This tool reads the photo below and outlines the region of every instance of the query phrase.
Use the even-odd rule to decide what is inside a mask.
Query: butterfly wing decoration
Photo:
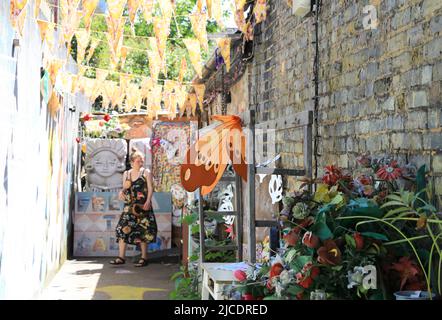
[[[225,116],[217,115],[212,117],[213,120],[222,122],[208,133],[199,138],[188,150],[180,169],[180,174],[182,186],[191,193],[201,186],[201,194],[205,195],[211,192],[221,178],[226,168],[228,163],[232,163],[233,167],[237,174],[241,176],[243,180],[247,181],[247,166],[245,160],[245,137],[242,131],[241,120],[238,116],[227,115]]]

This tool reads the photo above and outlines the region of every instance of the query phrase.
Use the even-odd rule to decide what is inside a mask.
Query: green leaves
[[[330,229],[326,223],[326,218],[325,213],[318,213],[317,218],[315,223],[310,230],[323,241],[329,239],[333,238],[333,234]]]
[[[376,239],[378,240],[389,241],[388,237],[383,234],[372,232],[361,232],[361,235],[365,237]]]

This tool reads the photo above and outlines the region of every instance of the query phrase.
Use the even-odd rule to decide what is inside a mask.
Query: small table
[[[232,263],[202,263],[203,280],[202,285],[202,300],[209,300],[211,296],[215,300],[226,300],[226,298],[223,294],[223,286],[231,284],[237,279],[234,278],[233,271],[229,270],[221,270],[217,268],[221,267]]]

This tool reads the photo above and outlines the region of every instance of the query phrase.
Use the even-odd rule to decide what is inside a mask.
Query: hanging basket
[[[297,16],[302,17],[309,13],[311,10],[311,8],[312,0],[294,0],[293,3],[292,9],[292,13]]]

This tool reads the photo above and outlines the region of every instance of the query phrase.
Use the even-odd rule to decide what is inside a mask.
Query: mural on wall
[[[120,191],[122,187],[123,173],[126,168],[127,142],[123,139],[91,139],[86,142],[86,150],[85,169],[87,173],[86,179],[87,181],[87,187],[90,191],[97,192],[104,191],[115,192]]]
[[[147,117],[147,116],[139,114],[134,114],[136,115],[132,115],[120,116],[119,119],[121,124],[127,124],[130,128],[126,133],[124,139],[134,139],[149,138],[151,135],[151,126],[152,120]]]
[[[74,239],[74,256],[80,257],[85,256],[118,256],[118,244],[116,240],[115,229],[123,209],[123,202],[118,199],[118,193],[114,192],[77,192],[75,204]],[[154,192],[152,199],[152,206],[156,219],[158,228],[157,241],[148,245],[148,252],[169,249],[171,248],[172,218],[172,202],[170,193]],[[127,255],[132,256],[140,254],[139,249],[133,245],[128,245],[127,250]]]
[[[85,106],[77,102],[76,97],[63,94],[62,104],[56,113],[50,114],[45,96],[40,100],[42,91],[46,92],[45,77],[41,77],[41,53],[43,49],[38,27],[32,15],[28,15],[24,23],[26,32],[19,40],[21,45],[15,49],[15,57],[10,56],[13,40],[16,35],[9,22],[9,1],[0,1],[0,77],[1,81],[0,94],[2,105],[0,113],[0,299],[35,299],[67,257],[67,238],[69,227],[69,204],[72,187],[72,174],[77,152],[75,137],[78,125],[79,111]],[[53,54],[58,57],[66,57],[66,48],[61,47]],[[64,66],[75,73],[75,68],[71,61]],[[77,107],[77,112],[68,111],[73,104]],[[21,219],[18,228],[16,218]]]

